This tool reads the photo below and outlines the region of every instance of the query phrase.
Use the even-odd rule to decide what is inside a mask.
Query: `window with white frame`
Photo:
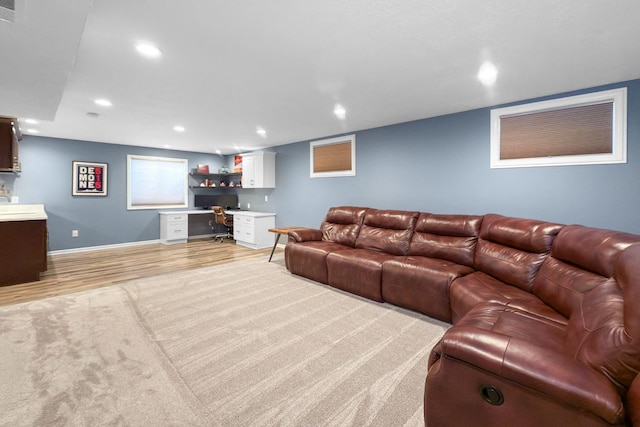
[[[617,163],[626,163],[626,88],[617,89],[496,109],[491,111],[491,168],[500,168],[569,165]]]
[[[327,177],[355,176],[355,134],[334,138],[310,142],[310,178]]]

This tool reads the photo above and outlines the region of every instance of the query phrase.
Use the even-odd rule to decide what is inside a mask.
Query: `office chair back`
[[[233,223],[229,217],[226,214],[224,210],[221,206],[212,206],[211,208],[213,211],[215,215],[215,220],[217,224],[220,224],[228,227],[232,225],[233,225]]]
[[[224,209],[220,206],[212,206],[211,209],[213,210],[215,217],[215,223],[225,226],[227,228],[227,232],[223,234],[215,234],[214,237],[215,240],[220,239],[221,243],[226,238],[233,238],[232,230],[233,224],[233,218],[226,215]],[[215,226],[211,228],[215,231]]]

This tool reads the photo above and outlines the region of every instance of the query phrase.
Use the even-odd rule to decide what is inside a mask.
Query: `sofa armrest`
[[[322,231],[318,229],[305,228],[307,229],[303,229],[291,230],[288,234],[289,238],[296,242],[313,241],[318,241],[322,240]]]
[[[542,348],[531,342],[490,331],[465,326],[450,329],[444,336],[436,351],[442,353],[437,356],[455,359],[486,371],[552,398],[593,413],[611,423],[618,423],[625,416],[622,400],[613,384],[603,375],[586,365],[558,352]]]

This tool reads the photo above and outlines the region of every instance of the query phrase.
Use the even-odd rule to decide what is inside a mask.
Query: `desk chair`
[[[220,239],[220,242],[223,242],[225,238],[233,239],[233,216],[227,216],[224,210],[221,206],[212,206],[211,208],[215,215],[215,223],[210,222],[210,224],[214,233],[213,237],[215,240]],[[219,224],[225,226],[228,232],[222,234],[216,233],[215,228],[216,230],[215,224]]]

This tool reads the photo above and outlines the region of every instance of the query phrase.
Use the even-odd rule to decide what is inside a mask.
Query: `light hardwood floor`
[[[271,249],[252,250],[229,242],[220,243],[209,239],[192,240],[184,244],[165,245],[158,243],[89,251],[66,254],[48,255],[48,271],[41,275],[41,281],[14,285],[0,286],[0,306],[17,303],[107,286],[120,282],[178,271],[208,266],[257,257],[268,259]],[[279,247],[276,252],[283,250]]]

